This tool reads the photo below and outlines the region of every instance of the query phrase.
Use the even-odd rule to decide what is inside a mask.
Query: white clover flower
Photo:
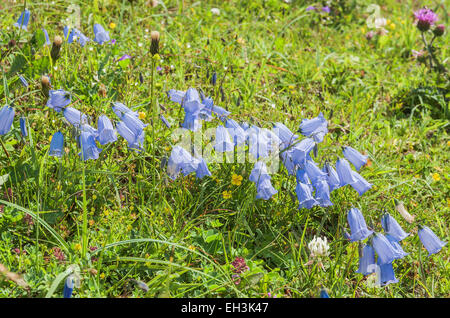
[[[328,245],[326,237],[323,238],[319,237],[317,239],[315,235],[313,239],[313,240],[308,243],[308,248],[309,248],[311,252],[311,256],[313,257],[328,256],[329,245]]]
[[[220,9],[216,8],[212,8],[211,11],[212,14],[220,15]]]

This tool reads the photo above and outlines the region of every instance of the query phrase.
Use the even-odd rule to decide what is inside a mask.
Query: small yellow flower
[[[115,29],[116,28],[116,24],[113,22],[112,21],[109,25],[110,30],[111,29]]]
[[[102,273],[99,275],[101,279],[104,279],[105,278],[105,274],[103,273]]]
[[[91,219],[90,221],[89,219],[89,225],[92,226],[95,224],[95,221]]]
[[[238,38],[237,41],[237,43],[241,45],[245,44],[245,40],[242,38]]]
[[[448,141],[447,142],[447,146],[450,146],[450,140]]]
[[[93,196],[92,196],[93,201],[94,200],[98,197],[94,194]]]
[[[232,194],[231,195],[231,191],[224,190],[222,194],[223,194],[223,198],[226,199],[227,199],[231,198]]]
[[[49,138],[49,142],[51,142],[53,136],[51,135]]]
[[[74,248],[76,251],[80,251],[82,247],[81,244],[77,243],[78,244],[75,244]]]
[[[140,112],[138,113],[139,115],[139,119],[145,119],[146,118],[146,114],[144,112]]]
[[[438,173],[434,173],[432,176],[432,177],[435,181],[439,181],[441,179],[439,174]]]
[[[241,175],[233,174],[232,177],[232,182],[231,182],[232,184],[237,186],[241,185],[243,178]]]
[[[366,31],[365,27],[362,27],[361,30],[362,33],[366,33]]]
[[[394,30],[396,26],[394,23],[390,23],[392,24],[389,24],[390,28],[393,30]]]
[[[417,178],[420,178],[420,175],[416,174],[415,177],[415,178],[419,179]]]

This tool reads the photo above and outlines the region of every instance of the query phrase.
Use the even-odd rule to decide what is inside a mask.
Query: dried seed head
[[[106,88],[104,84],[100,84],[100,86],[98,92],[99,96],[103,97],[104,99],[107,95],[107,91]]]
[[[158,54],[159,50],[160,33],[157,31],[151,31],[151,44],[150,51],[152,55]]]
[[[59,59],[60,55],[60,50],[62,43],[62,38],[59,36],[55,36],[52,47],[51,51],[51,55],[52,59],[54,62]]]
[[[41,78],[41,83],[42,91],[45,97],[49,98],[50,81],[49,77],[44,75]]]

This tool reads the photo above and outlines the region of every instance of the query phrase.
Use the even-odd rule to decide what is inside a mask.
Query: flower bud
[[[395,208],[405,220],[409,223],[413,223],[415,218],[416,217],[412,215],[408,213],[408,212],[404,206],[403,202],[395,200]]]
[[[44,95],[44,96],[48,98],[49,97],[50,83],[50,78],[44,75],[41,78],[41,83],[42,91]]]
[[[107,91],[106,88],[104,84],[100,84],[100,86],[98,92],[99,96],[103,97],[104,99],[107,95]]]
[[[150,51],[152,55],[158,54],[159,50],[159,46],[160,34],[158,31],[152,31],[151,34],[151,44]]]
[[[59,36],[55,36],[52,47],[51,52],[51,56],[53,61],[56,62],[57,58],[58,60],[60,56],[60,50],[62,43],[62,38]]]
[[[443,24],[441,24],[437,26],[436,27],[433,31],[434,35],[437,36],[441,36],[443,35],[445,30],[445,25]]]
[[[372,31],[368,31],[370,32],[367,32],[365,36],[368,41],[369,39],[369,41],[374,37],[375,33]]]

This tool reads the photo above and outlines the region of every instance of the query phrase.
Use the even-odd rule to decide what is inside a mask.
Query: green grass
[[[11,37],[21,44],[0,63],[4,71],[0,91],[1,105],[14,103],[16,114],[13,130],[1,138],[7,153],[0,147],[0,263],[22,275],[30,287],[29,291],[8,280],[0,280],[0,297],[61,297],[63,282],[51,286],[72,263],[80,266],[81,287],[74,290],[74,297],[267,297],[268,292],[279,297],[317,297],[321,287],[327,288],[331,297],[449,297],[449,253],[446,247],[430,258],[417,237],[417,224],[407,224],[394,209],[394,199],[402,200],[410,213],[429,227],[444,241],[449,241],[449,124],[444,110],[448,105],[448,80],[413,59],[410,51],[422,49],[419,32],[414,25],[412,12],[425,4],[437,9],[438,1],[381,1],[381,15],[389,20],[386,35],[368,42],[365,37],[366,1],[338,1],[330,19],[322,21],[305,7],[312,4],[293,0],[290,5],[280,0],[228,1],[167,1],[153,8],[144,1],[56,1],[52,4],[27,0],[32,16],[27,33],[12,27],[24,5],[10,1],[1,4],[0,41],[3,53]],[[319,148],[319,156],[340,154],[340,146],[349,145],[370,155],[371,164],[361,169],[361,174],[375,186],[361,197],[349,186],[332,192],[333,207],[298,210],[294,180],[283,167],[271,180],[278,193],[270,201],[255,200],[255,184],[248,179],[253,164],[210,164],[211,176],[198,181],[193,175],[172,181],[161,166],[174,144],[170,135],[183,119],[183,112],[165,96],[168,89],[185,90],[190,87],[199,88],[232,113],[231,118],[269,128],[273,122],[282,122],[295,132],[302,119],[316,117],[321,111],[329,121],[329,133]],[[30,85],[26,90],[9,69],[35,31],[45,26],[50,36],[61,35],[70,2],[81,6],[81,31],[93,39],[92,24],[101,22],[117,42],[115,46],[88,43],[85,47],[64,43],[56,65],[47,65],[53,88],[72,92],[72,106],[96,119],[101,113],[116,119],[110,103],[117,100],[146,114],[145,123],[152,120],[149,110],[151,69],[150,30],[161,32],[159,70],[155,75],[155,97],[161,112],[173,125],[169,130],[160,122],[148,126],[144,152],[130,151],[121,136],[116,143],[103,147],[99,160],[82,162],[70,127],[63,122],[61,115],[48,108],[40,90],[40,77],[44,68],[37,62],[24,73]],[[360,208],[369,224],[380,232],[381,209],[386,208],[411,235],[402,244],[409,255],[393,264],[399,283],[380,288],[372,287],[366,278],[354,272],[358,267],[358,244],[345,241],[342,229],[348,229],[346,214],[351,206]],[[309,266],[308,242],[315,236],[325,236],[330,244],[330,256],[322,260],[324,269],[315,262]],[[48,156],[50,138],[58,129],[64,133],[66,154],[60,159]],[[233,259],[243,257],[249,267],[237,286],[233,281]],[[435,41],[441,62],[448,58],[448,32]],[[29,137],[22,139],[17,118],[27,116]],[[116,60],[125,53],[134,57],[129,65],[119,65]],[[39,47],[34,58],[43,62],[50,49]],[[437,12],[447,26],[445,6],[450,3],[443,1]],[[231,183],[233,173],[244,176],[240,186]],[[136,287],[133,279],[148,284],[148,293]],[[55,249],[63,250],[64,260],[55,258]],[[212,86],[209,76],[217,72],[217,85]],[[97,93],[102,85],[106,86],[106,98]],[[223,191],[232,191],[230,199],[223,199]],[[220,8],[220,15],[211,14],[211,8]],[[206,126],[217,127],[217,119]]]

